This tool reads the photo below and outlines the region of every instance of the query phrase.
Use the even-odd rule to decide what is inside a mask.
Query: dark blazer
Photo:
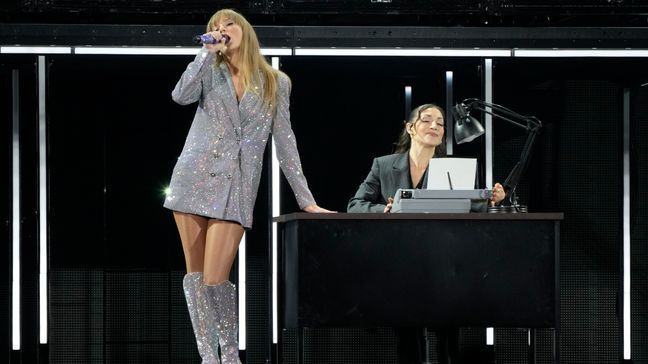
[[[398,188],[412,188],[409,167],[409,153],[405,153],[393,154],[380,157],[374,159],[371,170],[365,180],[359,187],[354,197],[349,200],[347,207],[347,212],[352,213],[368,213],[372,212],[383,213],[386,206],[388,197],[394,197]],[[485,212],[487,208],[487,200],[477,201],[473,200],[471,204],[471,211],[476,212]],[[423,186],[427,186],[427,173],[424,175]]]
[[[347,208],[347,212],[361,213],[366,212],[377,212],[382,213],[387,203],[387,197],[393,197],[399,188],[412,188],[409,169],[409,157],[408,153],[400,153],[374,158],[371,170],[365,180],[359,187],[354,197],[350,199]],[[427,173],[424,177],[423,186],[427,185]]]

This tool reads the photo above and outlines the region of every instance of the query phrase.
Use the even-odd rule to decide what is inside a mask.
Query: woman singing
[[[183,106],[198,101],[198,107],[183,149],[174,169],[164,207],[172,209],[182,243],[187,271],[183,284],[188,307],[197,342],[198,350],[204,363],[239,363],[237,334],[238,330],[236,287],[228,280],[231,267],[244,231],[252,226],[253,209],[259,184],[265,147],[270,133],[273,135],[280,165],[294,193],[300,208],[308,212],[332,212],[317,206],[303,174],[294,134],[291,128],[289,108],[290,80],[286,75],[270,67],[261,54],[257,37],[252,27],[243,16],[226,8],[215,13],[208,22],[206,35],[213,37],[215,44],[206,44],[185,70],[172,93],[173,100]]]

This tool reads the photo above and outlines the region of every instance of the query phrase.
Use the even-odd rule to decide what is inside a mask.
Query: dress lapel
[[[240,131],[241,123],[239,105],[237,102],[236,93],[230,73],[228,67],[224,62],[219,65],[221,72],[227,83],[228,87],[224,90],[222,95],[223,101],[230,119],[235,130]]]

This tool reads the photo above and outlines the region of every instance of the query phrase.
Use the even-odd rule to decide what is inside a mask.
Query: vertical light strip
[[[489,327],[487,328],[486,329],[486,345],[490,346],[494,345],[494,328],[490,327]]]
[[[484,121],[485,119],[485,172],[486,176],[485,187],[490,188],[493,184],[493,141],[492,118],[490,114],[485,114]],[[492,59],[488,58],[484,60],[484,101],[488,103],[492,103]],[[494,328],[488,327],[486,330],[486,337],[487,345],[494,345]],[[485,110],[491,111],[490,107]]]
[[[246,350],[246,284],[246,234],[244,233],[241,240],[238,251],[238,296],[239,318],[239,350]]]
[[[493,184],[493,139],[492,116],[486,113],[484,120],[485,120],[485,162],[486,182],[485,187],[490,188]],[[484,59],[484,100],[489,103],[493,103],[492,83],[492,59]],[[491,111],[490,107],[484,109]]]
[[[412,87],[410,86],[405,86],[404,92],[405,100],[404,120],[407,121],[412,110]]]
[[[629,89],[624,89],[623,102],[623,354],[624,360],[631,360],[631,270],[630,207],[630,122],[630,93]]]
[[[20,285],[21,278],[20,273],[20,216],[21,212],[20,207],[20,161],[19,120],[20,116],[19,111],[19,73],[15,68],[12,72],[12,350],[20,350],[21,346],[21,319],[20,314],[21,310],[20,303],[21,298]]]
[[[272,255],[271,259],[272,263],[272,338],[274,344],[278,344],[278,257],[278,231],[277,222],[272,222]],[[271,138],[272,159],[271,178],[272,193],[271,200],[272,217],[280,215],[280,184],[279,163],[276,152],[276,146]],[[279,57],[272,57],[272,67],[279,70]]]
[[[272,227],[272,309],[272,317],[273,343],[278,343],[278,266],[278,227],[276,222],[272,222]],[[279,181],[280,181],[278,160],[276,153],[276,147],[273,141],[272,143],[272,177],[272,216],[275,217],[280,215],[280,204]]]
[[[39,152],[39,169],[38,173],[39,183],[39,285],[39,335],[41,344],[47,344],[48,340],[48,259],[47,200],[47,174],[46,121],[46,61],[45,56],[38,56],[38,80],[39,114],[39,129],[38,134]]]
[[[446,115],[444,116],[446,120],[445,124],[446,126],[445,134],[446,142],[446,154],[449,156],[453,155],[453,125],[452,108],[454,100],[453,97],[453,71],[446,71],[446,100],[445,107]]]

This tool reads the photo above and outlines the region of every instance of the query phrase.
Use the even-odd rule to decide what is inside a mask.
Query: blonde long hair
[[[259,72],[263,82],[263,99],[265,104],[269,106],[274,113],[275,109],[278,89],[278,78],[279,72],[271,67],[267,62],[265,58],[260,52],[260,45],[256,34],[250,23],[239,13],[231,9],[222,9],[213,14],[207,25],[207,33],[215,30],[219,21],[223,19],[228,19],[239,25],[242,30],[242,38],[239,50],[240,63],[239,68],[240,76],[245,90],[249,90],[258,93],[254,88],[260,84]],[[224,56],[218,52],[215,62],[219,66],[224,60]]]

